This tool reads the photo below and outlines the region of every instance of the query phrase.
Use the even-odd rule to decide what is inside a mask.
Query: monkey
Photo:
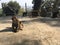
[[[17,32],[18,26],[18,20],[15,15],[14,17],[13,15],[12,20],[12,28],[14,32]]]
[[[12,19],[12,28],[14,31],[15,32],[19,31],[17,30],[22,30],[23,26],[22,22],[18,20],[16,16],[13,16]]]

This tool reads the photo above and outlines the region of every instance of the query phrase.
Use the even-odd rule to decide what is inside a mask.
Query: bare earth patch
[[[23,18],[19,17],[19,21],[20,19],[24,25],[23,31],[20,31],[16,33],[12,32],[11,25],[11,17],[6,18],[8,17],[1,17],[0,20],[0,45],[60,45],[60,27],[59,23],[60,25],[59,19],[55,19],[45,18],[38,18],[40,17],[36,18],[32,18],[22,17]],[[57,20],[58,20],[58,21],[57,22]],[[56,25],[57,25],[57,26],[56,27]]]

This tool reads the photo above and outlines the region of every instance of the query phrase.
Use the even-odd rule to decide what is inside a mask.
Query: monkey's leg
[[[14,31],[14,24],[12,22],[12,28]]]
[[[20,25],[19,21],[17,21],[18,31],[20,28],[19,23]]]

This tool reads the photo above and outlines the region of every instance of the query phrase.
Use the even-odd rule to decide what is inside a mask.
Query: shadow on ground
[[[12,21],[4,20],[5,21],[1,21],[0,23],[4,24],[7,23],[12,23]]]
[[[26,21],[21,21],[25,24],[29,24],[31,22],[36,22],[45,23],[51,26],[56,27],[60,27],[60,18],[49,18],[46,17],[42,18],[38,18]]]
[[[12,45],[42,45],[42,42],[39,40],[24,40],[20,43],[15,43]]]
[[[0,34],[2,32],[12,32],[13,31],[11,27],[7,27],[6,29],[0,30]]]
[[[35,18],[34,20],[34,18],[30,20],[23,20],[22,23],[25,24],[30,24],[31,22],[35,22],[46,23],[48,25],[55,27],[60,27],[60,18],[52,18],[46,17],[40,18],[42,17],[38,18]],[[1,23],[11,23],[13,22],[9,20],[11,19],[2,19],[4,18],[0,19],[1,21]],[[28,19],[28,18],[27,17],[27,19]]]

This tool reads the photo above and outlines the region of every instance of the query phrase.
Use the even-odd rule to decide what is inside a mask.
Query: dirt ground
[[[59,18],[55,18],[55,19],[44,17],[46,18],[39,17],[35,18],[21,17],[18,16],[18,19],[21,20],[24,25],[24,27],[22,31],[20,29],[20,31],[16,33],[12,32],[11,25],[11,21],[12,23],[11,18],[12,17],[0,17],[0,45],[60,45],[60,19]]]

